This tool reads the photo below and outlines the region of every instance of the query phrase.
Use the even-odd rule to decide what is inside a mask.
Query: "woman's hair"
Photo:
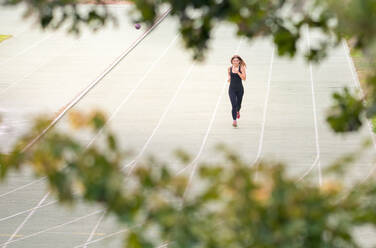
[[[245,68],[246,66],[246,64],[244,60],[238,55],[234,55],[231,59],[230,63],[231,61],[231,65],[233,60],[233,59],[238,58],[240,62],[239,63],[242,67],[242,64]]]

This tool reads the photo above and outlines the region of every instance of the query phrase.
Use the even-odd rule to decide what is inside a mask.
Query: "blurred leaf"
[[[331,108],[329,113],[327,117],[327,121],[335,132],[340,132],[357,131],[361,127],[362,121],[360,116],[364,109],[363,101],[354,96],[349,92],[348,88],[344,88],[343,93],[334,93],[333,98],[335,102]]]
[[[189,164],[187,163],[191,162],[191,156],[187,153],[184,151],[180,149],[176,149],[174,153],[176,157],[180,159],[184,164]]]
[[[108,145],[111,150],[115,151],[117,148],[117,144],[115,136],[113,134],[109,134],[107,138]]]
[[[100,130],[106,123],[106,119],[107,119],[104,113],[99,111],[96,111],[92,112],[90,117],[89,118],[91,124],[95,130]]]

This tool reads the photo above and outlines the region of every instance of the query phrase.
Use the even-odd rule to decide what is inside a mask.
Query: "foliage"
[[[297,183],[296,178],[286,173],[285,166],[278,163],[263,163],[257,167],[250,167],[240,159],[238,155],[221,145],[220,150],[224,157],[223,162],[216,164],[200,164],[192,185],[187,176],[174,174],[167,165],[151,158],[143,164],[137,164],[132,173],[126,177],[119,164],[126,154],[119,150],[115,136],[104,126],[105,118],[99,111],[86,116],[78,113],[71,114],[70,119],[73,128],[86,129],[94,133],[102,129],[103,141],[100,148],[95,146],[85,147],[77,140],[69,135],[55,129],[50,132],[35,146],[21,154],[19,149],[29,142],[35,132],[39,132],[50,121],[43,119],[39,119],[30,133],[21,139],[9,155],[0,154],[1,180],[5,180],[10,170],[18,170],[25,166],[32,166],[37,176],[46,176],[49,187],[61,203],[73,204],[82,200],[98,203],[107,209],[107,213],[117,216],[119,221],[130,229],[125,235],[124,246],[132,248],[141,247],[155,247],[167,241],[169,247],[253,247],[265,248],[284,247],[289,248],[330,247],[334,248],[361,247],[354,241],[353,232],[355,227],[367,224],[376,225],[375,200],[376,186],[374,182],[360,184],[352,190],[345,189],[339,180],[326,181],[321,188],[308,181]],[[359,150],[330,167],[327,173],[343,172],[344,166],[360,156],[362,150]],[[182,151],[177,152],[184,162],[189,163],[189,156]],[[200,190],[191,190],[194,184],[200,184]]]
[[[183,0],[160,0],[156,1],[142,0],[132,0],[134,7],[130,13],[135,22],[144,22],[151,25],[166,6],[171,8],[170,14],[179,20],[179,30],[186,47],[192,51],[195,59],[202,60],[205,56],[213,28],[220,22],[228,22],[237,26],[238,35],[252,39],[259,36],[272,36],[280,55],[294,56],[297,50],[296,44],[303,34],[302,26],[319,27],[328,37],[336,38],[328,22],[334,17],[330,11],[317,12],[315,16],[311,15],[313,7],[298,0],[259,0],[255,1],[237,0],[212,0],[208,1],[200,0],[193,1]],[[40,0],[36,1],[14,0],[2,0],[1,4],[5,6],[25,3],[29,6],[25,16],[36,15],[41,27],[46,28],[61,28],[65,22],[70,24],[69,30],[78,33],[85,24],[95,30],[104,26],[109,22],[116,22],[116,18],[108,9],[105,4],[106,0],[95,0],[96,5],[90,5],[89,10],[85,11],[80,7],[80,0]],[[321,44],[319,48],[312,49],[311,53],[306,56],[310,59],[316,61],[324,56],[327,48],[331,45],[335,44],[338,39],[329,39]]]
[[[37,22],[43,28],[50,28],[54,29],[63,28],[65,23],[67,25],[68,31],[77,34],[81,31],[84,26],[87,26],[95,31],[111,22],[117,24],[115,16],[111,13],[105,5],[92,5],[88,10],[84,10],[79,7],[80,2],[75,0],[38,0],[34,1],[16,0],[0,0],[0,5],[6,6],[10,6],[22,4],[26,4],[27,8],[24,14],[24,17],[36,16]],[[101,3],[101,0],[95,0],[96,3]]]
[[[353,53],[358,54],[362,54],[362,63],[367,64],[367,69],[368,71],[362,87],[365,92],[364,102],[365,106],[362,111],[356,111],[352,112],[351,120],[360,119],[362,115],[365,111],[368,118],[374,117],[376,113],[376,53],[376,1],[372,0],[354,0],[338,1],[334,0],[326,1],[322,0],[322,3],[326,2],[328,7],[336,17],[337,23],[334,27],[334,32],[343,37],[350,39],[352,44]],[[358,104],[355,100],[350,102],[356,104],[342,109],[344,111],[350,109],[354,109],[358,108]],[[346,98],[347,93],[343,92],[342,98]],[[359,96],[351,96],[354,98],[361,100]],[[349,113],[342,112],[343,117]],[[344,129],[345,130],[334,130],[337,131],[349,131]]]
[[[361,127],[362,123],[360,115],[364,109],[363,101],[355,98],[350,92],[348,88],[344,88],[343,93],[334,93],[333,96],[335,103],[331,108],[328,116],[327,121],[335,132],[339,132],[356,131]]]

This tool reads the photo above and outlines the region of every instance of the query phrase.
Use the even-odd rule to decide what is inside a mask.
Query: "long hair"
[[[239,61],[240,66],[244,65],[245,68],[246,66],[246,64],[244,60],[238,55],[234,55],[231,59],[230,61],[232,65],[232,63],[233,59],[238,58],[240,62]]]

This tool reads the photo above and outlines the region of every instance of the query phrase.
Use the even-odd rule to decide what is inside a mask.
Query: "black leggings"
[[[232,106],[232,114],[233,120],[236,120],[237,116],[237,112],[240,112],[242,100],[244,92],[243,86],[242,88],[235,88],[235,89],[230,87],[229,90],[229,95]]]

